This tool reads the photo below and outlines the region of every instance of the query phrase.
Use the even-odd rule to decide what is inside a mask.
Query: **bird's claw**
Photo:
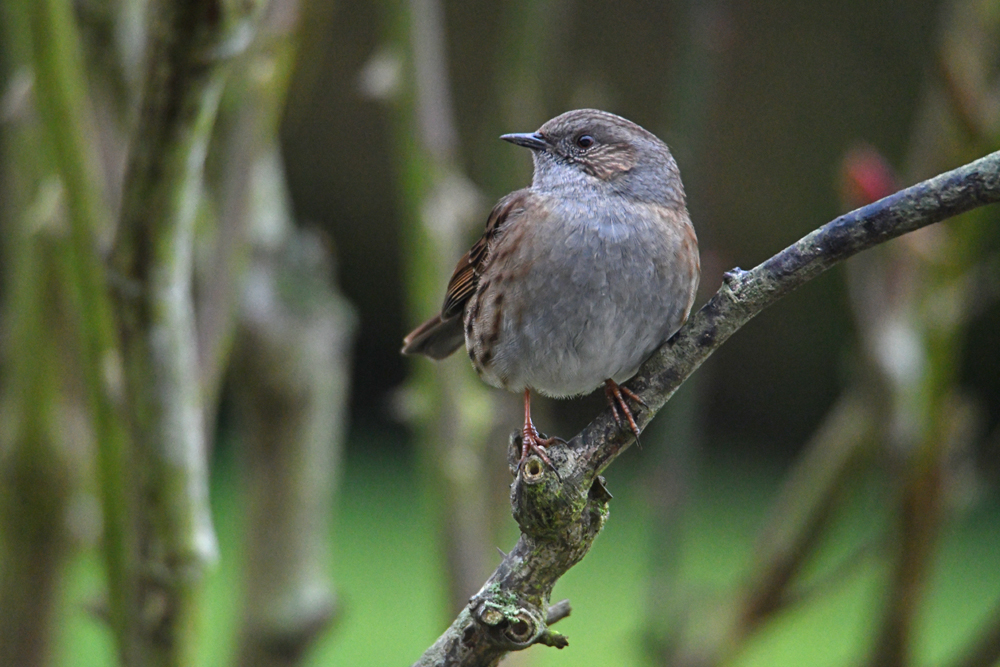
[[[618,427],[622,428],[622,413],[631,431],[635,436],[638,444],[640,432],[631,410],[624,399],[628,398],[645,407],[649,407],[637,394],[610,379],[605,382],[605,394],[612,410],[613,417]]]

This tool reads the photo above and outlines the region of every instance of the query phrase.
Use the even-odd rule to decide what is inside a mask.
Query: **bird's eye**
[[[584,149],[591,147],[595,142],[594,138],[591,135],[584,134],[577,137],[576,142],[577,146]]]

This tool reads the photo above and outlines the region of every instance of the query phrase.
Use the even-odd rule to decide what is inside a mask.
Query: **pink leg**
[[[542,439],[532,422],[530,414],[530,390],[526,388],[524,394],[525,420],[522,432],[522,451],[519,466],[524,462],[531,450],[535,453],[550,467],[554,470],[556,469],[541,447],[547,447],[560,440],[554,437]]]

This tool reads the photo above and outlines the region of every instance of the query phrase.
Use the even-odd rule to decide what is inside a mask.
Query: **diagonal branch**
[[[568,443],[554,445],[547,451],[559,475],[533,456],[526,460],[511,487],[512,512],[523,533],[517,544],[454,622],[416,664],[421,667],[433,665],[496,665],[508,651],[524,649],[535,643],[561,647],[567,644],[565,638],[549,630],[545,619],[553,584],[586,554],[606,520],[610,497],[599,475],[633,440],[632,435],[618,429],[607,409]],[[835,264],[876,245],[975,208],[1000,201],[1000,151],[923,182],[831,221],[748,272],[736,268],[725,275],[723,286],[677,335],[648,360],[628,385],[650,406],[636,417],[643,428],[686,379],[735,332],[765,308]],[[511,439],[510,458],[515,462],[520,449],[516,435]]]

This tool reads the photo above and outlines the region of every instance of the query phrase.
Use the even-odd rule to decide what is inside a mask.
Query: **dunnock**
[[[542,448],[555,440],[541,438],[530,418],[530,391],[554,397],[582,396],[602,383],[618,424],[622,414],[636,437],[640,433],[625,398],[643,403],[636,395],[617,384],[633,376],[643,362],[687,321],[701,273],[697,241],[686,207],[685,196],[677,165],[666,145],[647,130],[615,114],[587,109],[567,112],[543,124],[536,133],[502,135],[502,139],[532,150],[534,165],[533,185],[503,197],[491,212],[484,234],[459,262],[448,285],[442,312],[407,335],[402,352],[441,359],[453,353],[464,341],[476,372],[490,385],[516,392],[523,390],[525,405],[521,462],[533,451],[551,465]]]

